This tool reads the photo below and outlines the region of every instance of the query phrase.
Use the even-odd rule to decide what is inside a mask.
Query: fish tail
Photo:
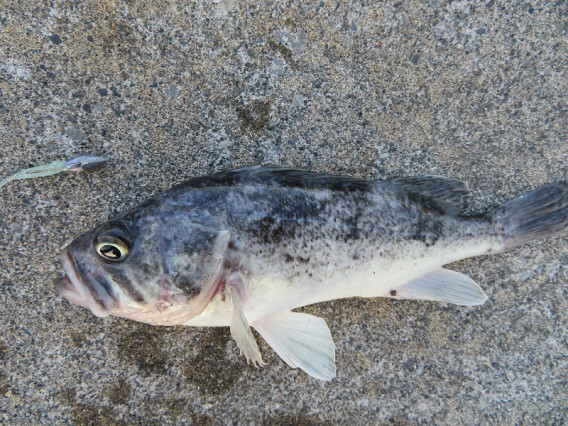
[[[500,251],[504,252],[531,241],[546,238],[568,229],[568,182],[558,182],[543,186],[509,202],[498,208],[490,214],[498,233],[504,237],[503,246]]]

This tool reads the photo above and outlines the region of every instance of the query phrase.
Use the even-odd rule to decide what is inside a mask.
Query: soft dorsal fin
[[[292,368],[300,368],[313,377],[323,380],[331,380],[336,376],[335,355],[335,347],[328,327],[323,319],[308,314],[298,313],[288,311],[271,316],[255,322],[253,326],[282,359]]]
[[[428,202],[434,207],[440,209],[448,214],[456,215],[464,210],[471,195],[470,191],[465,183],[456,179],[440,176],[422,175],[424,176],[413,176],[394,179],[392,183],[408,192],[413,194]]]

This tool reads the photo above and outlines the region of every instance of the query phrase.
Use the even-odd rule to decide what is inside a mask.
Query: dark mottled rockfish
[[[470,306],[482,304],[487,298],[478,285],[465,275],[441,267],[446,264],[472,256],[500,253],[532,240],[549,236],[568,228],[568,184],[562,183],[550,184],[514,200],[484,216],[466,217],[460,215],[468,197],[467,187],[461,181],[437,176],[420,176],[384,181],[375,181],[324,175],[293,169],[251,167],[191,180],[173,188],[79,237],[63,250],[62,259],[68,278],[62,278],[55,285],[59,294],[99,316],[113,315],[157,325],[228,326],[239,348],[249,361],[257,365],[264,364],[249,326],[253,326],[290,367],[299,368],[318,379],[329,380],[336,375],[334,344],[324,319],[291,311],[297,307],[334,299],[353,297],[382,297],[431,300]]]

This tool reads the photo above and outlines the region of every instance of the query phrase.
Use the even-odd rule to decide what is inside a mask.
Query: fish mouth
[[[111,284],[103,277],[96,274],[85,274],[79,263],[67,247],[61,252],[61,260],[67,276],[56,280],[54,284],[57,293],[71,302],[91,310],[93,314],[99,317],[106,317],[115,309],[118,303],[117,297],[113,294]]]

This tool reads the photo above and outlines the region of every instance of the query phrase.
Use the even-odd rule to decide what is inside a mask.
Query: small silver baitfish
[[[194,179],[173,188],[79,237],[63,250],[61,257],[67,276],[55,282],[57,292],[72,302],[90,309],[97,316],[113,315],[156,325],[228,326],[239,348],[249,362],[262,366],[263,360],[250,328],[254,327],[287,364],[319,379],[329,380],[336,376],[334,343],[324,319],[292,310],[296,308],[328,300],[352,297],[386,297],[400,299],[422,299],[472,306],[484,303],[487,295],[468,276],[442,268],[446,264],[472,256],[501,253],[533,240],[550,236],[568,228],[568,186],[565,182],[546,185],[514,200],[483,216],[467,217],[460,215],[466,204],[469,193],[464,183],[447,177],[421,176],[382,181],[323,175],[300,170],[268,167],[251,167]]]
[[[50,176],[63,172],[75,172],[90,171],[99,168],[107,162],[106,158],[98,156],[86,155],[79,155],[67,161],[56,161],[22,170],[0,181],[0,187],[1,187],[14,180],[18,180],[36,178]]]

